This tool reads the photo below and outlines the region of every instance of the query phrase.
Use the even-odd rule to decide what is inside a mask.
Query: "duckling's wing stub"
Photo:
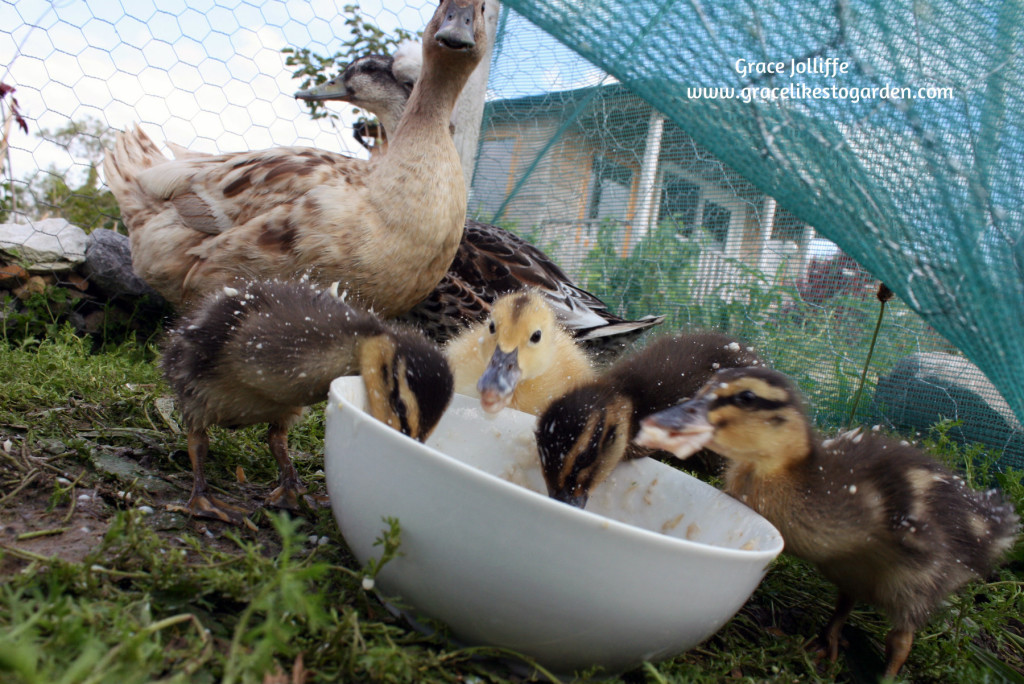
[[[977,491],[969,487],[964,479],[914,447],[879,437],[852,431],[830,441],[828,449],[842,451],[844,461],[853,464],[851,482],[860,480],[880,493],[892,538],[909,558],[919,557],[931,562],[938,549],[946,549],[943,564],[964,568],[982,577],[1013,543],[1018,533],[1019,519],[1012,505],[1005,503],[997,490]]]

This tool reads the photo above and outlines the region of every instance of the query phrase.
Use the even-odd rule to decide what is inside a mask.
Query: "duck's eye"
[[[493,320],[492,319],[489,323],[489,331],[492,335],[496,333],[496,326]]]
[[[757,398],[756,394],[749,390],[745,390],[734,395],[734,402],[736,406],[743,407],[748,407],[754,404]]]
[[[533,344],[537,344],[541,340],[542,334],[541,330],[537,330],[533,332],[530,338],[530,342]]]

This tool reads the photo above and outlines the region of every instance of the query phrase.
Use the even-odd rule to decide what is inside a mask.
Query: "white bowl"
[[[546,667],[562,674],[600,664],[612,672],[679,654],[712,635],[744,604],[784,545],[778,530],[756,513],[711,486],[650,458],[622,464],[591,496],[585,511],[547,498],[533,439],[534,416],[507,409],[492,418],[479,409],[479,401],[458,394],[425,446],[364,414],[364,385],[358,376],[333,381],[327,409],[325,471],[333,511],[346,541],[361,563],[380,556],[381,547],[373,544],[387,528],[384,517],[398,517],[401,529],[400,556],[385,564],[376,581],[385,596],[397,596],[422,615],[443,621],[461,643],[503,646],[533,657]]]

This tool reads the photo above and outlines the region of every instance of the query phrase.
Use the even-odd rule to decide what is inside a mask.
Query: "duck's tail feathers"
[[[194,151],[180,144],[170,141],[165,141],[165,145],[170,149],[173,155],[175,160],[188,159],[192,159],[210,156],[206,153]]]
[[[665,315],[648,315],[636,320],[624,320],[588,329],[569,330],[575,335],[576,339],[586,350],[596,362],[602,363],[610,362],[620,355],[646,331],[664,321]]]
[[[145,194],[141,192],[136,181],[139,174],[149,168],[169,161],[137,124],[133,129],[119,133],[113,149],[107,152],[102,162],[106,181],[119,204],[126,224],[130,229],[130,218],[147,206],[148,200]]]

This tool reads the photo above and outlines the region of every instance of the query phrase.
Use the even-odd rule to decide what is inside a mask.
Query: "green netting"
[[[662,330],[715,326],[743,336],[802,385],[818,421],[829,428],[847,425],[878,315],[877,286],[883,280],[899,297],[888,304],[855,421],[923,432],[941,418],[959,421],[951,435],[1008,453],[1007,463],[1024,466],[1024,179],[1022,2],[763,2],[729,3],[514,0],[502,4],[472,182],[471,214],[513,228],[546,250],[578,283],[598,293],[622,315],[667,314]],[[110,199],[96,177],[93,152],[108,141],[110,132],[140,122],[151,136],[205,152],[298,144],[365,154],[351,139],[349,106],[333,107],[342,118],[313,120],[290,96],[299,85],[280,51],[288,46],[333,55],[349,37],[350,15],[334,2],[200,0],[72,3],[0,0],[0,61],[5,85],[14,87],[31,132],[6,129],[0,207],[6,221],[76,213]],[[434,3],[363,1],[361,10],[386,32],[422,29]],[[757,65],[793,60],[820,73],[758,74]],[[57,129],[82,120],[90,123],[75,145],[58,145]],[[792,98],[767,101],[760,90],[790,86]]]
[[[580,3],[537,0],[512,0],[504,5],[490,83],[496,93],[515,92],[525,67],[539,61],[567,87],[522,87],[523,96],[491,97],[474,182],[476,214],[511,223],[552,250],[584,283],[632,313],[670,313],[674,326],[715,325],[745,335],[764,347],[777,366],[799,377],[823,423],[844,424],[879,309],[873,283],[845,253],[899,296],[885,316],[858,418],[903,427],[931,424],[940,415],[963,423],[952,431],[1008,449],[1009,463],[1024,465],[1020,421],[1024,413],[1024,105],[1021,79],[1024,9],[1020,2],[711,3],[596,0]],[[547,42],[523,17],[607,73],[567,68],[565,48]],[[831,256],[810,228],[843,250]],[[764,73],[781,61],[783,74]],[[957,360],[960,351],[978,367]]]

